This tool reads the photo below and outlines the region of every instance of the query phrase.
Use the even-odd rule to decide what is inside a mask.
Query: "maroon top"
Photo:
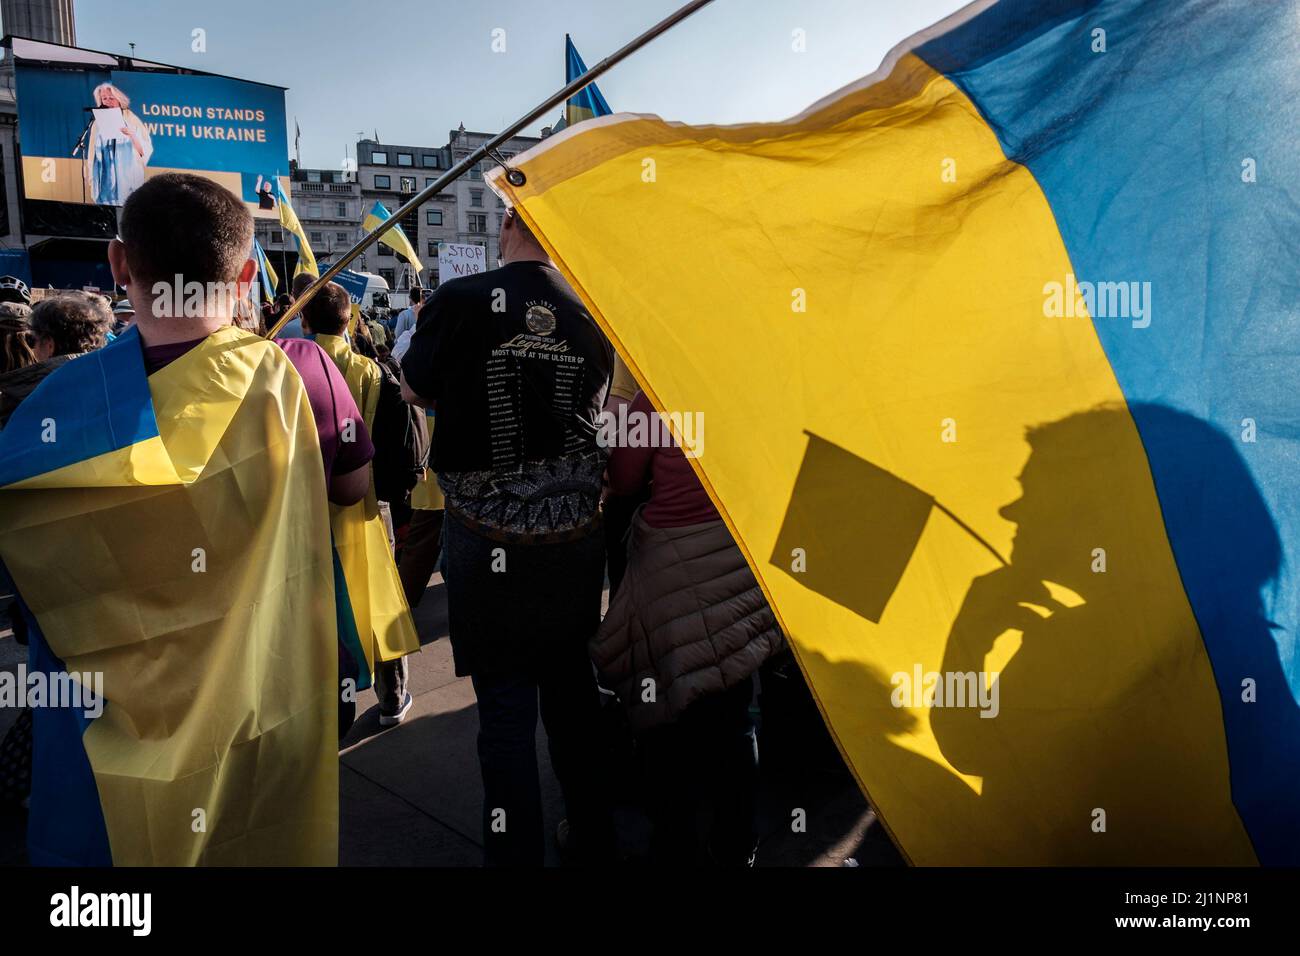
[[[608,465],[608,476],[611,489],[617,495],[635,495],[651,482],[651,496],[640,515],[649,526],[660,528],[675,527],[720,520],[720,516],[680,447],[675,444],[665,447],[626,447],[621,441],[611,454]],[[643,392],[638,392],[628,407],[628,414],[640,413],[649,416],[656,416],[655,410]]]
[[[303,380],[318,431],[327,485],[330,477],[348,473],[364,466],[373,459],[375,451],[361,414],[347,387],[346,381],[330,358],[315,342],[305,339],[277,339],[275,343],[282,348]],[[205,340],[204,338],[143,348],[146,374],[152,374],[174,361]],[[341,436],[348,420],[354,423],[354,441],[344,441]]]

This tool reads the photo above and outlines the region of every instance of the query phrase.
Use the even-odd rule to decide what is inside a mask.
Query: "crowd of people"
[[[643,773],[645,807],[654,826],[651,857],[660,864],[746,866],[755,863],[757,754],[753,712],[756,676],[785,653],[785,640],[745,559],[677,443],[600,439],[602,415],[620,408],[651,418],[656,411],[522,218],[507,210],[501,230],[499,268],[412,292],[408,308],[388,318],[360,313],[337,283],[322,286],[276,337],[277,355],[260,360],[293,368],[317,429],[315,474],[328,501],[336,569],[347,589],[315,595],[323,603],[346,593],[352,613],[338,612],[339,738],[354,722],[358,690],[373,683],[382,727],[401,724],[415,701],[406,656],[419,646],[411,615],[438,570],[443,576],[456,674],[470,678],[477,699],[486,865],[541,865],[546,847],[535,733],[540,713],[567,815],[556,837],[567,860],[600,866],[620,859],[601,713],[615,700]],[[17,288],[0,307],[0,425],[23,403],[52,403],[66,378],[59,370],[117,337],[135,336],[150,379],[216,335],[229,335],[229,348],[260,340],[315,279],[303,274],[264,308],[211,296],[202,316],[168,314],[154,279],[195,274],[218,283],[247,283],[253,276],[251,216],[240,201],[209,180],[171,173],[151,178],[129,197],[109,256],[115,278],[134,304],[111,309],[103,297],[78,291],[45,295],[32,309]],[[8,771],[2,799],[56,800],[20,768],[42,729],[27,720],[15,724],[0,751]],[[263,450],[271,473],[290,466],[278,458],[283,411],[236,420],[263,431],[241,447]],[[37,643],[41,626],[18,589],[10,614],[17,637]],[[197,420],[229,413],[200,395],[187,412]],[[161,540],[170,528],[141,526],[138,535]],[[183,212],[183,231],[161,225]],[[256,402],[256,379],[241,401]],[[165,661],[151,679],[167,682]]]

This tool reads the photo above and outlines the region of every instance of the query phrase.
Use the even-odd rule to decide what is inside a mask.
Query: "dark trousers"
[[[408,605],[412,610],[418,606],[436,568],[440,554],[444,511],[417,509],[412,512],[399,563],[399,575]]]
[[[649,797],[648,807],[654,828],[651,849],[653,863],[665,866],[745,866],[751,862],[756,844],[756,794],[758,783],[758,756],[756,736],[749,708],[753,692],[752,677],[731,688],[696,700],[674,722],[639,734],[637,740]]]
[[[560,784],[575,845],[574,857],[581,862],[602,862],[614,857],[613,825],[600,758],[598,731],[600,709],[599,694],[585,647],[576,643],[570,653],[549,658],[535,673],[473,677],[480,722],[478,749],[484,788],[483,830],[486,866],[540,866],[544,863],[545,841],[536,746],[536,726],[539,708],[548,739],[551,763]]]
[[[409,526],[398,563],[399,577],[408,605],[413,611],[419,604],[433,574],[440,556],[443,510],[406,509],[410,512]],[[408,691],[408,679],[409,669],[407,659],[403,657],[396,660],[376,662],[374,686],[382,714],[396,714],[405,702]]]

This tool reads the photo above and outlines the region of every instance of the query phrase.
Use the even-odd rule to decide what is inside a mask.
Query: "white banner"
[[[442,283],[458,277],[479,274],[487,271],[486,250],[483,245],[440,242],[438,246],[438,282]]]

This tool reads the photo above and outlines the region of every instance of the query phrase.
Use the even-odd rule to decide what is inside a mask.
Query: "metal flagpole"
[[[399,223],[408,214],[440,192],[523,129],[590,84],[615,65],[711,2],[713,0],[692,0],[588,70],[584,75],[569,83],[529,112],[473,151],[434,182],[419,192],[393,212],[388,220],[362,238],[324,272],[295,302],[266,334],[266,338],[274,338],[288,321],[296,317],[322,287],[377,241],[381,235]],[[513,176],[523,175],[511,169],[507,175],[514,182]]]

